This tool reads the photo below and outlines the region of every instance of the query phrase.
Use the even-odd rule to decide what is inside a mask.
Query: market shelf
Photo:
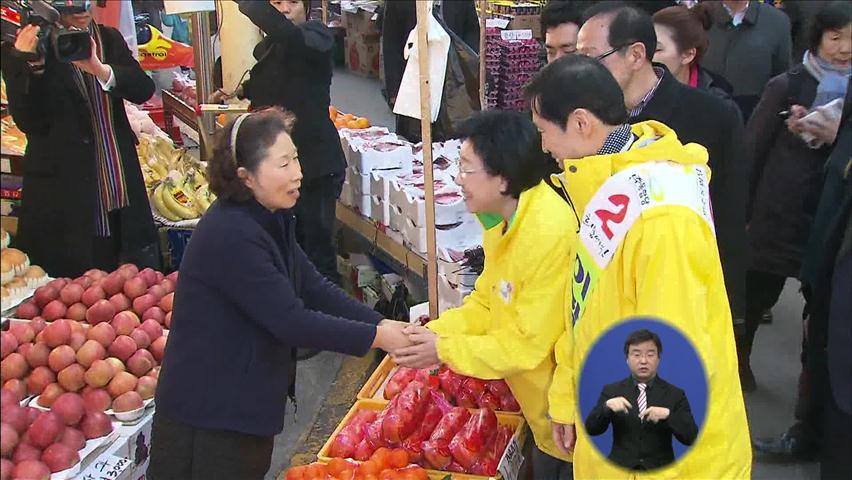
[[[426,259],[393,239],[386,234],[382,227],[365,218],[352,208],[337,201],[336,216],[340,223],[366,240],[411,272],[422,278],[426,277]]]

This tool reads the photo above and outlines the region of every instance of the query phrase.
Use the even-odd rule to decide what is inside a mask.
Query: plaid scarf
[[[104,91],[97,78],[74,67],[75,80],[89,107],[95,148],[95,152],[98,193],[96,205],[96,236],[107,237],[111,236],[108,218],[109,212],[128,206],[127,190],[124,172],[118,147],[118,142],[114,127],[113,110],[114,98]],[[96,50],[99,59],[104,63],[104,51],[100,29],[94,21],[90,25],[90,32],[95,40]]]

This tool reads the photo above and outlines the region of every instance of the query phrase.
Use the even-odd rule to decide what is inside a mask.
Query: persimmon
[[[403,468],[409,465],[410,458],[409,457],[408,452],[403,449],[397,449],[392,451],[388,458],[388,463],[387,463],[390,468],[399,469]]]

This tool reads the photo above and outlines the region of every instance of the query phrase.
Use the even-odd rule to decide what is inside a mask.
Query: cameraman
[[[123,99],[140,104],[152,97],[154,84],[132,56],[121,34],[115,29],[92,22],[88,1],[52,1],[52,5],[61,15],[59,23],[64,29],[89,31],[92,52],[89,58],[68,63],[58,60],[48,36],[44,30],[60,27],[41,22],[46,26],[26,25],[19,31],[14,44],[7,42],[2,45],[2,74],[6,82],[10,113],[18,126],[27,136],[28,144],[23,165],[23,196],[19,219],[17,244],[54,277],[75,277],[91,267],[112,270],[120,262],[131,262],[141,266],[159,266],[157,237],[135,148],[136,140],[126,116]]]

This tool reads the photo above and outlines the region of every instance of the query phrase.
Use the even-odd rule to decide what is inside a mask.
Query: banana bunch
[[[188,173],[184,174],[176,170],[170,171],[161,182],[156,185],[151,194],[151,201],[155,208],[162,216],[171,221],[177,221],[194,219],[203,215],[215,199],[215,195],[210,192],[207,182],[197,169],[191,169]]]
[[[139,143],[137,147],[137,152],[145,184],[150,192],[173,171],[177,171],[183,174],[187,174],[192,170],[201,171],[203,166],[183,149],[175,147],[169,138],[143,134],[139,138]]]

